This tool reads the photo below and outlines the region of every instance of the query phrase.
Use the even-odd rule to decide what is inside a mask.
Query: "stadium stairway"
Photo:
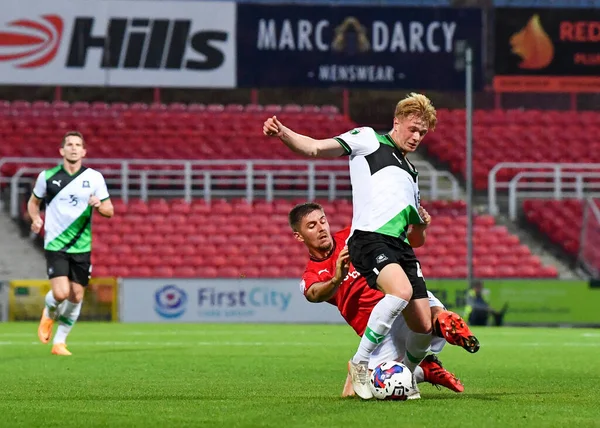
[[[537,255],[545,265],[551,265],[557,269],[559,279],[579,279],[579,276],[573,268],[565,260],[565,256],[550,249],[542,239],[537,235],[531,231],[531,224],[527,227],[511,221],[507,216],[497,215],[495,218],[497,223],[506,226],[510,233],[516,235],[523,244],[528,246],[533,254]]]
[[[35,248],[29,240],[21,236],[19,228],[15,227],[15,223],[6,212],[0,210],[0,281],[5,281],[17,279],[46,279],[46,268],[45,270],[46,263],[42,252]]]
[[[445,168],[439,168],[434,161],[432,164],[432,160],[436,161],[430,157],[426,156],[423,152],[415,152],[410,154],[409,159],[411,161],[419,161],[428,162],[435,170],[440,171],[447,171],[453,173]],[[440,191],[450,191],[451,182],[447,180],[440,180],[438,184]],[[466,199],[466,193],[464,187],[459,185],[459,199],[464,200]],[[459,184],[460,182],[459,177],[456,178],[459,179]],[[453,174],[455,177],[457,175]]]

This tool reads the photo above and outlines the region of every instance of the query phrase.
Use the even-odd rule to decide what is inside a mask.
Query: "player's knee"
[[[395,292],[389,293],[387,294],[391,294],[406,301],[410,301],[412,297],[412,288],[400,287],[395,290]]]
[[[65,291],[67,290],[58,289],[57,290],[53,290],[53,295],[56,301],[60,302],[63,301],[69,297],[69,292]]]
[[[400,284],[396,286],[391,286],[383,289],[385,293],[402,299],[406,301],[410,301],[412,297],[412,288],[410,287],[404,287]]]

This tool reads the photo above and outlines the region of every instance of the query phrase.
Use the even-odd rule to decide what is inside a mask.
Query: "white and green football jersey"
[[[379,135],[372,128],[364,127],[354,129],[335,138],[342,146],[350,157],[349,163],[353,200],[353,215],[351,235],[357,230],[379,233],[399,238],[408,243],[406,236],[409,224],[422,224],[418,211],[420,200],[418,184],[418,173],[416,169],[396,146],[389,135]]]
[[[88,205],[89,197],[94,194],[102,201],[108,199],[109,195],[104,178],[101,173],[91,168],[83,167],[72,176],[60,165],[54,168],[42,171],[38,177],[32,193],[39,199],[44,199],[46,206],[45,223],[44,227],[45,237],[44,248],[49,251],[63,251],[69,253],[79,253],[90,252],[92,239],[91,227],[92,207]]]

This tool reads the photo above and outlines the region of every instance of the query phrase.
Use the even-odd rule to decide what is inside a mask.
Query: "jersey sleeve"
[[[302,279],[300,283],[300,290],[305,297],[308,290],[311,286],[319,281],[318,275],[316,273],[309,271],[305,271],[302,277]]]
[[[103,176],[99,171],[98,173],[98,180],[97,187],[96,187],[94,195],[96,196],[102,201],[109,199],[110,197],[105,180]]]
[[[43,199],[46,195],[46,188],[47,184],[45,176],[45,171],[42,171],[38,176],[35,183],[33,190],[33,195],[38,199]]]
[[[330,273],[330,269],[322,269],[318,272],[315,270],[309,265],[305,271],[302,277],[300,284],[300,291],[305,295],[312,285],[316,283],[328,281],[332,278],[332,274]]]
[[[371,127],[362,127],[361,128],[357,128],[333,138],[345,149],[347,155],[358,156],[365,156],[377,150],[380,145],[375,132]]]

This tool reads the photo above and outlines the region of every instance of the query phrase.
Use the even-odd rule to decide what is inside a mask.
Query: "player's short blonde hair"
[[[415,93],[411,93],[398,102],[395,111],[395,118],[407,118],[411,116],[415,116],[422,119],[430,130],[434,130],[437,122],[436,111],[430,99],[425,96],[426,95]]]

